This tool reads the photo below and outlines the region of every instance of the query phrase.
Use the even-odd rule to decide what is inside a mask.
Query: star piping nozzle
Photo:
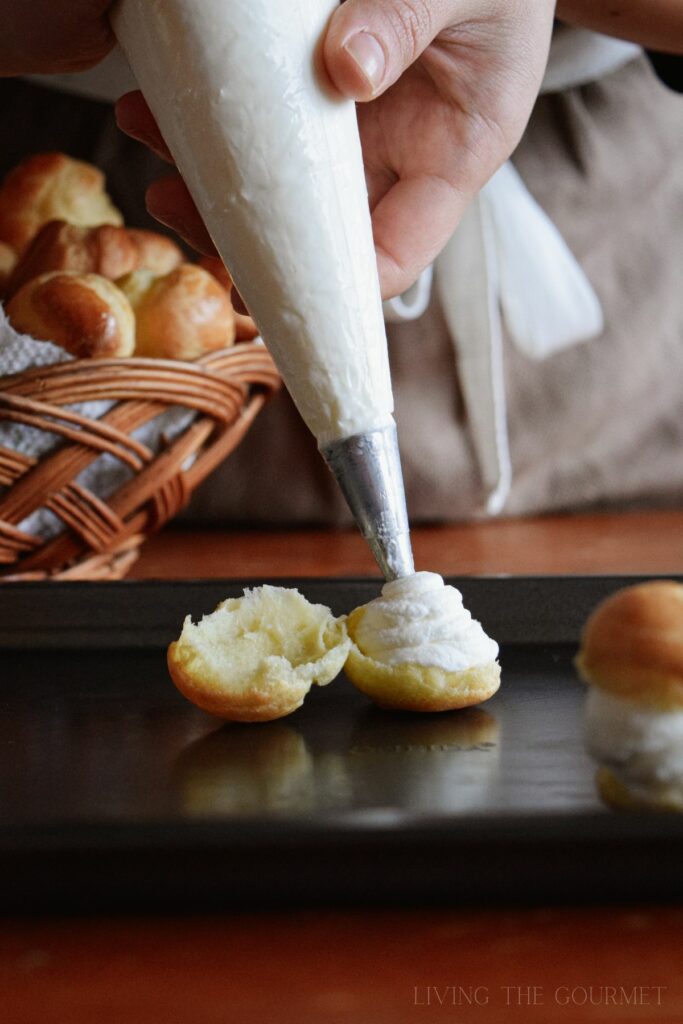
[[[414,566],[396,426],[392,425],[384,428],[367,431],[329,443],[321,447],[321,452],[338,483],[360,530],[369,545],[385,579],[390,580],[414,574]]]

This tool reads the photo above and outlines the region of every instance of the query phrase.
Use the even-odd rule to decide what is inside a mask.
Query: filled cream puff
[[[498,690],[500,683],[500,666],[497,660],[498,646],[464,607],[461,593],[435,573],[420,572],[385,584],[380,597],[354,610],[347,619],[347,628],[352,644],[344,671],[354,685],[382,707],[399,710],[433,712],[463,708],[486,701]]]
[[[627,809],[683,810],[683,585],[672,581],[654,581],[622,589],[603,601],[586,621],[576,667],[590,688],[586,705],[586,739],[588,750],[600,765],[596,779],[601,796],[611,806]]]

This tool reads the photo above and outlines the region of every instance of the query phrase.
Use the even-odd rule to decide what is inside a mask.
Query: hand
[[[382,291],[385,297],[404,291],[436,256],[451,235],[469,202],[510,154],[520,138],[538,92],[548,54],[555,0],[346,0],[333,15],[323,45],[324,62],[331,81],[340,92],[359,101],[359,118]],[[147,194],[150,212],[205,252],[212,252],[211,241],[180,179],[157,181]],[[130,94],[118,103],[119,126],[168,158],[168,151],[140,94]]]
[[[0,0],[0,77],[33,73],[69,73],[93,66],[110,51],[115,42],[107,14],[113,0],[4,0]]]
[[[339,91],[360,101],[359,118],[381,283],[385,297],[404,291],[435,258],[451,236],[468,204],[516,147],[536,99],[547,60],[555,5],[553,0],[348,0],[333,17],[324,46],[326,68]]]

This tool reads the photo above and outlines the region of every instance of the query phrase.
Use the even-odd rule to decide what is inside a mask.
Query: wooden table
[[[683,908],[631,907],[587,909],[372,911],[241,914],[231,916],[7,921],[0,930],[0,1021],[4,1024],[220,1024],[396,1024],[450,1021],[495,1024],[499,1022],[677,1022],[683,1020]],[[683,511],[665,511],[540,519],[415,530],[414,543],[418,566],[450,574],[596,573],[683,574]],[[170,530],[150,540],[132,575],[138,578],[303,576],[375,574],[362,541],[355,534],[320,531],[242,533]]]
[[[683,574],[683,511],[664,511],[504,520],[473,525],[422,527],[413,531],[413,544],[417,567],[454,575],[518,574]],[[376,575],[378,571],[366,545],[357,531],[304,530],[245,532],[171,529],[149,539],[130,575],[134,578],[234,577],[241,578],[315,576]]]

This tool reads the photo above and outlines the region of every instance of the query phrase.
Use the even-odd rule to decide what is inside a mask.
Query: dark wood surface
[[[676,907],[624,907],[578,910],[558,907],[539,910],[321,911],[157,918],[8,920],[0,926],[0,1019],[6,1024],[57,1022],[61,1024],[173,1024],[177,1022],[257,1024],[402,1024],[406,1022],[502,1022],[677,1022],[683,1019],[683,980],[680,969],[683,938],[683,909]],[[449,574],[683,573],[683,511],[538,519],[415,530],[417,566]],[[360,539],[352,533],[187,531],[171,529],[150,540],[132,574],[138,578],[366,575],[375,571]]]
[[[463,1024],[561,1024],[598,1024],[633,1021],[642,1024],[678,1024],[683,1018],[683,984],[680,965],[683,910],[638,908],[586,910],[559,909],[492,912],[315,912],[224,917],[13,922],[0,935],[0,986],[4,1024],[170,1024],[414,1024],[454,1021]],[[479,997],[480,1005],[452,1006],[453,989],[457,998]]]
[[[617,514],[548,517],[436,527],[421,527],[412,532],[417,567],[449,575],[465,575],[509,573],[519,575],[552,574],[683,574],[683,512],[666,510]],[[367,575],[378,571],[362,537],[355,531],[300,530],[282,531],[237,531],[168,529],[148,540],[130,575],[134,578],[234,577],[232,578]]]

